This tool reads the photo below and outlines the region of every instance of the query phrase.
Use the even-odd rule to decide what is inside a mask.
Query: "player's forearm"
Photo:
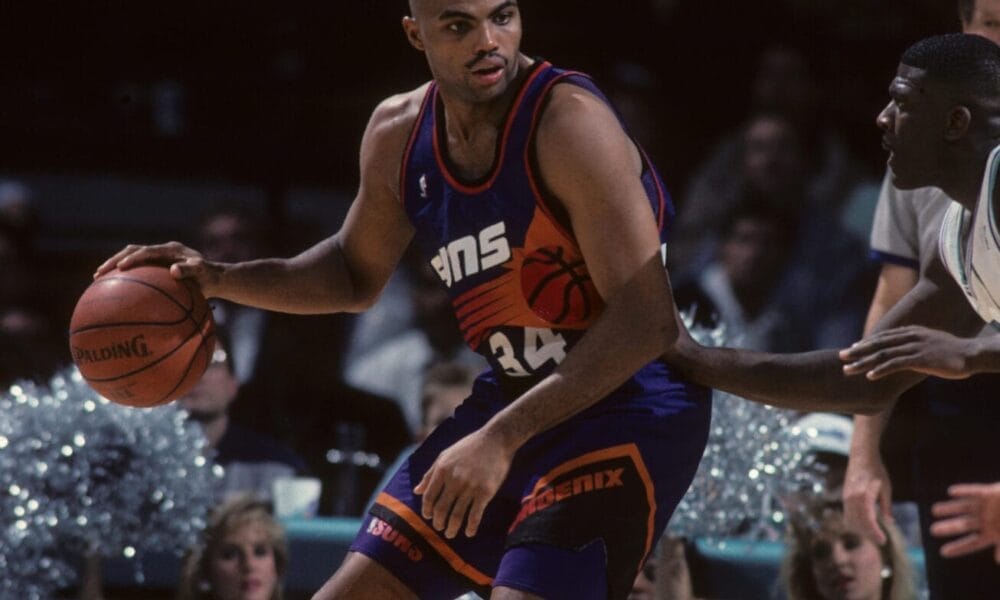
[[[880,460],[880,445],[882,435],[890,419],[895,402],[891,402],[885,410],[871,415],[859,415],[854,418],[854,427],[851,438],[850,451],[850,460]]]
[[[210,291],[212,296],[263,309],[296,314],[315,314],[337,312],[357,312],[369,306],[377,295],[377,291],[365,291],[352,274],[335,239],[330,238],[294,258],[272,258],[222,265],[217,283]]]
[[[828,411],[870,414],[882,410],[917,379],[903,375],[876,382],[869,381],[862,377],[846,377],[842,371],[842,364],[835,349],[791,354],[777,354],[701,346],[689,339],[682,341],[664,357],[670,365],[694,382],[735,394],[748,399],[780,407],[803,411]]]
[[[670,292],[658,258],[643,268],[659,270],[659,274],[647,272],[649,278],[640,276],[609,299],[601,316],[567,355],[555,372],[544,379],[495,416],[486,426],[486,431],[499,435],[509,447],[516,448],[535,435],[560,423],[604,398],[644,366],[662,354],[665,344],[677,336],[676,323],[662,307],[662,299]]]

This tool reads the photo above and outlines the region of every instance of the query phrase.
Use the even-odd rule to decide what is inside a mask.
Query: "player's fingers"
[[[964,497],[977,496],[987,491],[990,486],[986,484],[954,484],[948,488],[949,495],[953,497]]]
[[[485,494],[477,494],[474,499],[469,511],[465,532],[465,535],[470,538],[475,536],[481,523],[484,512],[492,496]]]
[[[973,505],[971,501],[965,498],[956,498],[954,499],[941,501],[937,502],[932,505],[932,514],[936,517],[950,517],[971,512]]]
[[[931,526],[930,531],[936,537],[951,537],[971,532],[977,532],[980,524],[979,519],[971,515],[962,515],[934,522]]]
[[[941,557],[950,558],[967,555],[983,549],[991,545],[989,541],[977,534],[972,534],[943,545],[940,551]]]
[[[445,536],[450,539],[455,538],[461,529],[462,524],[474,498],[474,494],[466,493],[457,499],[452,508],[445,532]]]
[[[117,268],[124,270],[142,264],[152,263],[157,264],[170,264],[184,260],[199,254],[177,242],[170,242],[163,244],[137,247],[131,252],[122,257],[116,264]]]
[[[124,259],[127,256],[135,252],[141,248],[141,246],[135,245],[127,245],[127,246],[106,260],[100,265],[99,265],[94,274],[94,278],[99,277],[117,268],[118,263]]]
[[[878,481],[873,481],[866,491],[862,517],[862,524],[870,538],[876,542],[880,546],[885,544],[887,540],[878,520],[876,503],[881,486]]]
[[[913,369],[917,367],[915,357],[909,356],[901,356],[886,361],[870,370],[866,374],[866,378],[870,380],[876,380],[907,369]]]
[[[878,493],[878,505],[881,511],[883,522],[890,523],[894,521],[892,513],[892,490],[890,485],[885,484],[880,486],[880,489]]]
[[[846,362],[852,362],[861,359],[890,345],[893,338],[891,331],[883,332],[872,335],[854,343],[849,347],[840,351],[839,354],[840,358]]]
[[[865,373],[889,358],[886,350],[881,350],[863,356],[843,366],[843,372],[848,375],[853,375]]]
[[[435,503],[432,513],[432,524],[435,530],[443,531],[448,523],[448,518],[459,495],[454,489],[455,486],[453,482],[450,485],[446,483]]]
[[[203,258],[197,256],[187,258],[181,261],[173,263],[170,268],[171,273],[174,277],[180,279],[187,278],[196,279],[200,284],[205,277],[210,271],[209,264]]]
[[[433,465],[424,476],[421,481],[414,489],[415,494],[422,495],[421,514],[426,519],[430,519],[433,515],[434,505],[443,485],[440,479],[436,476],[437,472]]]

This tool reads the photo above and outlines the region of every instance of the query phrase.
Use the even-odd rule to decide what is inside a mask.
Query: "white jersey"
[[[945,213],[940,232],[940,250],[943,263],[962,289],[976,312],[988,323],[1000,324],[1000,234],[998,230],[993,198],[1000,161],[1000,145],[989,154],[977,205],[973,214],[955,201]]]

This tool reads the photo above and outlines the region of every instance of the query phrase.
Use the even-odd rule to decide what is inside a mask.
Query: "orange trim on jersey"
[[[537,66],[533,66],[533,71],[522,85],[520,90],[507,115],[501,139],[498,156],[496,157],[493,169],[488,178],[481,184],[474,186],[467,186],[455,179],[445,162],[439,146],[437,120],[437,111],[435,110],[432,123],[433,135],[433,145],[435,157],[441,172],[450,186],[465,194],[472,195],[482,193],[492,186],[502,167],[507,148],[507,141],[520,105],[532,82],[545,70],[551,66],[546,60]],[[437,94],[435,88],[435,105]]]
[[[492,578],[477,569],[465,561],[418,515],[414,512],[404,503],[382,491],[375,500],[375,504],[379,504],[404,520],[430,545],[435,549],[446,562],[457,572],[479,585],[488,587],[492,582]]]
[[[655,498],[654,485],[636,444],[628,443],[595,451],[579,456],[556,467],[540,478],[536,483],[531,494],[524,498],[522,502],[528,501],[552,480],[563,474],[588,464],[605,460],[624,457],[631,458],[638,474],[644,485],[650,509],[648,517],[645,550],[638,566],[639,571],[652,548],[657,506]]]
[[[538,121],[547,96],[552,87],[557,83],[571,75],[583,75],[573,71],[567,71],[550,80],[540,94],[538,102],[534,108],[530,125],[527,136],[528,141],[525,145],[523,160],[529,184],[535,196],[536,204],[540,209],[567,239],[574,239],[572,235],[554,216],[545,200],[531,165],[530,154]]]
[[[436,88],[436,84],[431,81],[423,99],[421,105],[416,121],[410,134],[408,142],[405,149],[401,166],[399,182],[400,186],[400,201],[405,207],[406,201],[406,175],[409,161],[413,146],[414,146],[422,123],[429,100],[432,96]]]
[[[494,329],[503,326],[577,330],[587,328],[602,311],[603,301],[596,293],[590,298],[593,308],[590,316],[583,321],[552,323],[532,309],[522,288],[521,271],[523,260],[541,247],[558,247],[566,250],[565,260],[569,262],[582,261],[582,256],[574,241],[565,236],[550,216],[545,213],[536,203],[536,210],[526,232],[523,248],[512,248],[510,260],[504,264],[505,272],[457,296],[452,303],[462,333],[468,345],[475,351],[485,337]]]

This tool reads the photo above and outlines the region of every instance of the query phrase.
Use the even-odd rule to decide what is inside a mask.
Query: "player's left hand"
[[[870,336],[841,351],[839,357],[846,364],[842,369],[847,376],[864,373],[870,381],[901,371],[908,370],[948,379],[962,379],[972,375],[971,360],[975,353],[974,339],[959,338],[948,333],[919,326],[908,326],[886,330]]]
[[[508,472],[514,451],[508,448],[497,439],[480,430],[463,438],[440,454],[414,490],[416,494],[423,496],[421,512],[424,518],[431,520],[434,528],[450,539],[458,535],[464,521],[466,536],[471,537],[476,534],[486,506],[498,491]]]
[[[960,484],[951,486],[948,491],[952,499],[935,503],[932,507],[932,513],[937,520],[931,526],[930,531],[936,537],[964,536],[941,546],[941,555],[947,558],[961,556],[973,553],[994,545],[994,559],[1000,565],[1000,482],[992,484]]]

